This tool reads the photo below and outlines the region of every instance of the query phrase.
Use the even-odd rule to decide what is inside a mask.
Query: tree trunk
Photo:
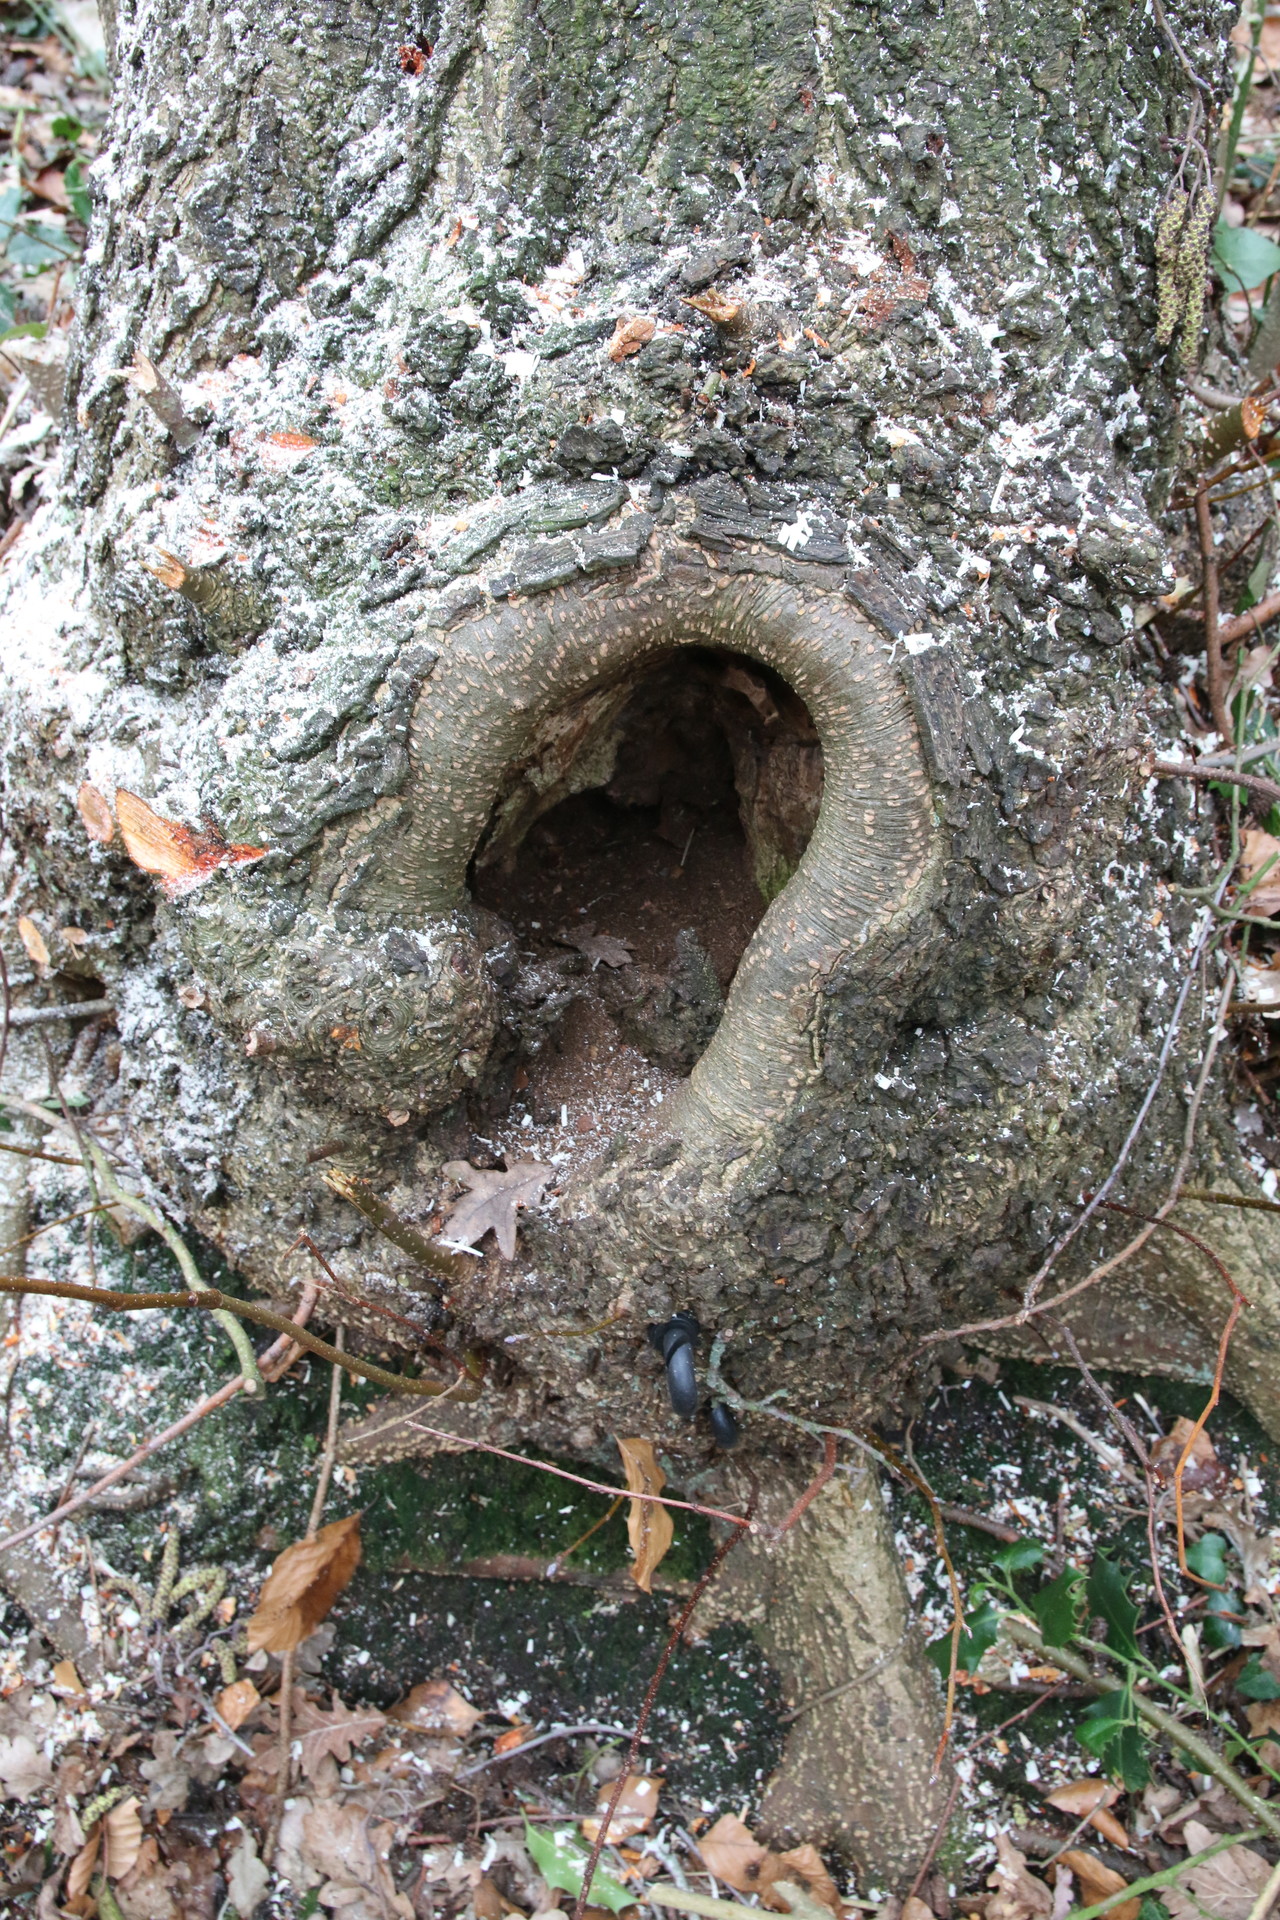
[[[1009,0],[891,8],[617,0],[595,8],[260,6],[249,13],[157,0],[122,7],[111,29],[117,88],[68,387],[66,496],[7,562],[14,684],[6,752],[10,902],[44,928],[65,971],[105,983],[119,1006],[120,1088],[145,1165],[196,1225],[263,1287],[297,1283],[300,1229],[325,1246],[345,1287],[490,1354],[486,1396],[457,1420],[610,1461],[613,1434],[651,1434],[687,1482],[715,1456],[710,1425],[676,1418],[646,1328],[681,1310],[728,1338],[726,1373],[741,1392],[838,1425],[872,1418],[919,1388],[922,1336],[1001,1313],[1114,1158],[1150,1082],[1200,921],[1177,885],[1206,877],[1187,792],[1145,776],[1146,752],[1177,720],[1131,639],[1133,603],[1172,584],[1160,515],[1175,461],[1175,383],[1156,346],[1152,222],[1175,169],[1192,86],[1152,18],[1112,4],[1081,18]],[[864,1730],[882,1721],[931,1750],[933,1696],[875,1656],[901,1639],[900,1597],[855,1632],[815,1633],[813,1603],[776,1609],[773,1652],[801,1695],[868,1671],[854,1711],[824,1715],[844,1809],[813,1805],[810,1824],[888,1875],[911,1865],[934,1825],[939,1789],[891,1770]],[[426,1226],[458,1160],[493,1167],[501,1151],[550,1166],[554,1199],[523,1215],[516,1259],[468,1258],[444,1300],[321,1179],[337,1163]],[[1255,1302],[1235,1337],[1229,1380],[1280,1433],[1275,1236],[1260,1214],[1231,1221],[1236,1276]],[[1218,979],[1198,987],[1121,1191],[1140,1209],[1163,1195]],[[1146,1360],[1201,1369],[1226,1308],[1219,1278],[1181,1253],[1148,1274],[1161,1325]],[[802,1595],[888,1567],[878,1541],[833,1545],[843,1493],[782,1548]],[[82,780],[196,831],[152,828],[151,878],[84,834],[74,803]],[[1251,1184],[1216,1080],[1194,1150],[1197,1185]],[[1188,3],[1169,16],[1190,63],[1217,77],[1228,15]],[[813,1756],[800,1742],[771,1802],[799,1833]],[[788,1433],[757,1415],[742,1448],[766,1475]],[[1064,1280],[1116,1241],[1112,1226],[1071,1249]],[[864,1814],[877,1789],[895,1804],[877,1836]]]

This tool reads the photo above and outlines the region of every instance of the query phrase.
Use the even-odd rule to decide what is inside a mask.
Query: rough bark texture
[[[441,1165],[469,1148],[564,1010],[504,929],[469,903],[467,861],[512,857],[550,799],[608,784],[643,670],[691,650],[719,674],[763,664],[806,701],[825,759],[818,827],[743,958],[721,1027],[679,1098],[600,1156],[564,1154],[555,1205],[527,1219],[516,1263],[478,1259],[442,1305],[420,1292],[408,1309],[493,1353],[486,1420],[605,1460],[611,1432],[652,1433],[685,1475],[710,1459],[709,1431],[673,1419],[645,1325],[681,1308],[732,1336],[726,1367],[744,1394],[786,1389],[795,1409],[841,1417],[883,1405],[921,1334],[1000,1309],[1111,1162],[1150,1078],[1188,952],[1194,912],[1172,889],[1203,874],[1184,793],[1143,779],[1144,748],[1173,722],[1129,645],[1133,601],[1170,584],[1158,516],[1175,459],[1172,387],[1154,344],[1151,227],[1187,111],[1187,80],[1150,18],[1120,6],[631,3],[228,9],[161,0],[121,8],[113,30],[118,87],[69,382],[67,499],[7,561],[13,685],[6,747],[9,901],[48,928],[89,928],[63,970],[107,983],[120,1006],[120,1101],[151,1174],[257,1282],[280,1286],[284,1252],[304,1226],[372,1298],[422,1283],[320,1183],[329,1152],[422,1222],[443,1192]],[[80,780],[139,793],[162,814],[271,851],[166,906],[123,856],[88,842],[73,807]],[[1231,1224],[1240,1280],[1258,1299],[1235,1339],[1232,1381],[1279,1431],[1274,1235],[1253,1215]],[[737,758],[754,868],[776,888],[803,781]],[[1161,1191],[1203,1025],[1193,1013],[1125,1189],[1136,1205]],[[1214,1278],[1177,1257],[1168,1271],[1195,1366],[1223,1310]],[[199,429],[180,440],[115,376],[141,348]],[[1249,1183],[1227,1110],[1214,1093],[1200,1138],[1198,1178]],[[1173,22],[1193,61],[1216,75],[1228,13],[1187,4]],[[802,1540],[834,1555],[835,1494]],[[615,1317],[604,1333],[571,1343],[540,1334]],[[901,1866],[911,1838],[901,1821],[877,1861]],[[606,352],[616,327],[641,317],[630,355]],[[767,1458],[778,1430],[758,1422],[745,1444]],[[786,765],[814,767],[801,730]],[[875,1854],[860,1815],[845,1836]]]

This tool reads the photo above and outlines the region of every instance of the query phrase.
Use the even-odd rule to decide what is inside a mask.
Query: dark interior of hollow
[[[518,835],[483,842],[472,875],[473,897],[513,928],[524,962],[576,976],[631,1042],[658,1064],[686,1073],[714,1030],[722,996],[767,905],[794,871],[816,819],[822,791],[822,750],[804,703],[777,675],[744,656],[700,647],[672,651],[616,692],[611,709],[583,724],[574,769],[534,800],[528,769],[513,770],[507,792],[517,791],[530,810],[549,802]],[[607,955],[580,943],[608,936]]]

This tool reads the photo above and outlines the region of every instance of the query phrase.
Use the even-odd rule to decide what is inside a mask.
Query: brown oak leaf
[[[475,1168],[464,1160],[446,1162],[442,1170],[446,1176],[470,1190],[443,1208],[447,1221],[444,1243],[473,1248],[491,1228],[496,1236],[501,1257],[507,1261],[515,1257],[518,1209],[535,1204],[555,1172],[551,1166],[535,1162],[519,1162],[505,1171]]]
[[[382,1731],[386,1724],[386,1716],[373,1707],[348,1709],[335,1692],[328,1710],[296,1688],[293,1697],[292,1743],[298,1754],[300,1768],[308,1779],[314,1779],[322,1760],[329,1756],[343,1766],[350,1761],[354,1748]],[[279,1767],[279,1741],[255,1756],[256,1767],[270,1775]]]
[[[1053,1897],[1045,1884],[1029,1873],[1025,1856],[1006,1834],[996,1836],[997,1858],[986,1884],[993,1890],[986,1904],[986,1920],[1047,1920],[1054,1908]]]
[[[360,1514],[333,1522],[318,1531],[314,1538],[290,1545],[275,1560],[260,1593],[258,1608],[246,1624],[249,1651],[287,1652],[299,1646],[322,1622],[354,1573],[361,1557]]]
[[[602,962],[615,970],[633,963],[633,954],[628,944],[608,934],[596,934],[584,929],[577,929],[557,936],[559,943],[574,947],[592,962],[593,973]]]

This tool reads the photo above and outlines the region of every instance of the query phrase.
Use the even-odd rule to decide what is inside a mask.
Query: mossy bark
[[[5,748],[9,900],[47,926],[91,929],[65,966],[105,981],[120,1004],[120,1101],[151,1173],[253,1279],[278,1290],[300,1227],[325,1245],[345,1285],[491,1352],[486,1428],[608,1460],[611,1433],[651,1433],[685,1477],[708,1464],[710,1434],[672,1418],[645,1325],[681,1308],[732,1336],[726,1365],[740,1390],[846,1421],[912,1392],[920,1336],[1000,1309],[1110,1164],[1152,1074],[1197,922],[1177,884],[1204,879],[1206,842],[1183,791],[1144,778],[1146,747],[1177,724],[1132,640],[1134,603],[1171,582],[1161,514],[1177,454],[1173,381],[1154,342],[1153,217],[1175,169],[1189,82],[1152,18],[1121,5],[751,3],[338,6],[221,11],[160,0],[114,17],[116,85],[68,389],[66,494],[9,561],[8,616],[32,636],[12,675]],[[694,645],[766,663],[809,701],[827,764],[823,807],[809,848],[747,952],[721,1028],[664,1128],[564,1170],[557,1208],[525,1222],[518,1262],[476,1261],[442,1304],[321,1183],[332,1154],[424,1224],[499,1050],[521,1046],[521,962],[465,892],[476,841],[537,817],[535,776],[590,786],[592,759],[649,650]],[[115,848],[87,841],[72,804],[80,780],[139,792],[161,813],[271,851],[166,905]],[[1237,1333],[1230,1377],[1278,1431],[1272,1236],[1255,1217],[1236,1224],[1263,1300]],[[1139,1207],[1162,1190],[1204,1024],[1190,1015],[1124,1190]],[[198,432],[183,447],[117,376],[139,348],[161,369]],[[1215,1085],[1196,1163],[1203,1184],[1252,1180]],[[1229,13],[1186,3],[1168,16],[1190,60],[1218,80]],[[1179,1309],[1204,1341],[1220,1323],[1217,1281],[1179,1268]],[[192,599],[156,575],[157,549],[220,590]],[[778,1432],[756,1421],[744,1444],[767,1466]],[[928,1826],[891,1825],[899,1865]],[[577,1342],[542,1337],[555,1328],[610,1325]]]

